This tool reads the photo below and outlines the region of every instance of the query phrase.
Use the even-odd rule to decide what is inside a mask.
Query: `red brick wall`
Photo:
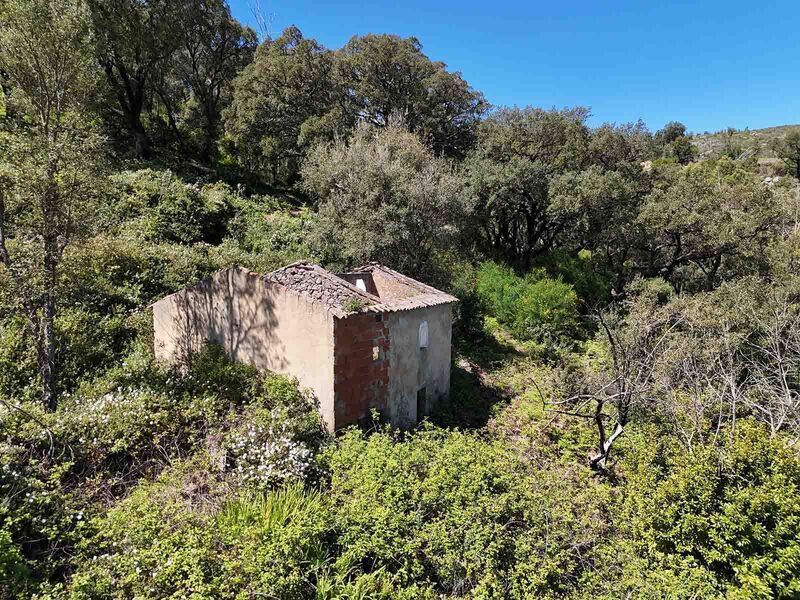
[[[388,355],[390,341],[387,325],[382,314],[364,313],[350,316],[344,319],[334,319],[334,407],[336,428],[355,423],[369,415],[372,408],[384,413],[387,407],[389,362]],[[374,359],[373,347],[378,347],[378,359]]]

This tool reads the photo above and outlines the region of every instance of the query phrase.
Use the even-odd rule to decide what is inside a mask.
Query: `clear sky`
[[[683,121],[692,132],[715,131],[729,126],[757,128],[800,122],[800,2],[790,1],[699,0],[695,2],[652,0],[645,2],[618,0],[525,2],[505,0],[390,1],[230,0],[236,18],[254,26],[253,8],[270,18],[273,36],[292,24],[330,48],[338,48],[355,34],[392,33],[419,38],[428,57],[445,62],[450,70],[458,71],[493,104],[550,107],[581,105],[592,108],[592,123],[634,121],[641,117],[653,131],[672,119]]]

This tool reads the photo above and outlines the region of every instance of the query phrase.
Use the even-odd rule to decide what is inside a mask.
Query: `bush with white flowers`
[[[252,423],[230,435],[227,446],[226,468],[232,471],[243,484],[263,489],[275,486],[289,480],[305,478],[312,466],[312,451],[302,442],[296,439],[293,432],[287,423],[279,418],[273,411],[271,422],[266,425]]]

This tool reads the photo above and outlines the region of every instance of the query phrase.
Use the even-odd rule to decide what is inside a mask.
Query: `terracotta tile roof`
[[[363,305],[360,311],[379,312],[401,311],[455,302],[457,298],[376,263],[371,263],[353,272],[356,273],[374,273],[379,270],[381,276],[395,281],[405,289],[405,293],[382,298],[358,288],[344,279],[312,263],[301,261],[286,266],[264,275],[265,280],[273,281],[299,294],[324,305],[335,315],[341,318],[358,311],[348,310],[347,301],[359,302]]]
[[[319,266],[308,262],[301,261],[285,266],[265,275],[265,279],[277,282],[283,286],[324,305],[337,316],[342,317],[353,311],[349,311],[344,307],[348,300],[361,303],[366,306],[379,304],[381,299],[363,291]]]
[[[407,304],[411,309],[420,306],[431,306],[440,304],[457,302],[458,298],[382,265],[373,262],[360,267],[355,271],[373,273],[378,272],[385,277],[396,281],[416,293],[404,294],[404,298],[383,299],[384,304],[392,304],[396,310],[403,310]]]

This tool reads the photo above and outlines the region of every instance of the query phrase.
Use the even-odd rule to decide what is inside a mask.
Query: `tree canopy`
[[[463,216],[464,207],[460,202],[461,184],[452,167],[447,161],[434,155],[420,140],[401,125],[394,124],[378,129],[363,123],[354,132],[348,141],[317,147],[310,155],[303,168],[302,174],[305,188],[319,198],[319,216],[313,241],[326,261],[352,268],[373,259],[406,272],[420,273],[431,270],[434,250],[446,250],[455,239],[456,225]]]

